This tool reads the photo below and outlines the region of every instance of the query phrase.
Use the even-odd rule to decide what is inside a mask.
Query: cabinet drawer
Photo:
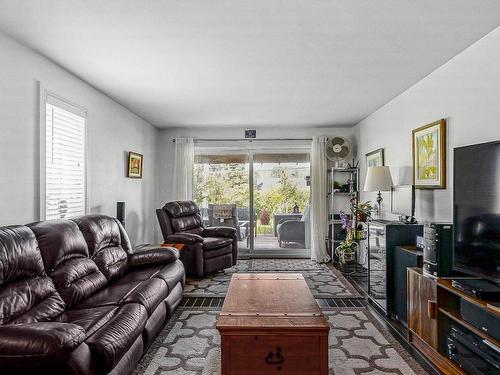
[[[322,373],[322,361],[327,361],[327,353],[326,336],[289,336],[283,335],[279,336],[265,335],[245,336],[222,336],[223,359],[224,366],[231,370],[226,374],[237,375],[247,375],[284,374],[298,375],[307,374],[313,375]],[[322,349],[322,339],[324,344]]]

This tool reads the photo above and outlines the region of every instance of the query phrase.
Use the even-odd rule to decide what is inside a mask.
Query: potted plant
[[[346,232],[346,239],[340,243],[340,245],[335,249],[335,253],[338,257],[339,261],[342,265],[354,261],[356,258],[356,253],[358,245],[353,239],[353,231],[351,218],[344,211],[340,211],[340,218],[342,227]]]
[[[263,225],[269,225],[270,221],[270,215],[267,209],[265,208],[263,208],[260,214],[260,223]]]
[[[362,225],[363,224],[358,224],[355,231],[354,232],[354,238],[357,240],[363,240],[365,237],[365,231]]]
[[[338,257],[341,264],[344,265],[347,263],[352,262],[356,260],[356,255],[358,247],[358,244],[348,235],[346,239],[340,243],[340,245],[335,249],[335,253]]]
[[[362,202],[358,203],[356,199],[352,199],[354,200],[351,200],[351,210],[352,214],[356,217],[357,221],[362,222],[366,222],[371,215],[372,210],[373,208],[371,204],[371,201]]]

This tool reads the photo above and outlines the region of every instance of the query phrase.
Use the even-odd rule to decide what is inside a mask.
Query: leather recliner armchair
[[[181,259],[183,262],[187,273],[195,276],[201,278],[210,273],[218,271],[235,265],[237,260],[238,246],[238,241],[236,229],[231,227],[204,227],[199,207],[192,201],[174,201],[166,204],[160,209],[156,210],[159,222],[165,243],[181,243],[185,244],[185,248],[181,253]]]

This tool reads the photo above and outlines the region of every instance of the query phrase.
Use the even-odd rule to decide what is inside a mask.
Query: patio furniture
[[[236,208],[236,204],[226,204],[222,205],[214,204],[209,204],[208,211],[208,225],[212,227],[214,226],[231,227],[235,228],[237,231],[238,241],[241,241],[245,239],[249,236],[249,221],[245,220],[240,220],[238,213],[240,209]],[[230,209],[230,213],[227,215],[223,215],[221,216],[217,215],[217,209],[223,209],[219,212],[224,212],[229,205]],[[214,209],[216,213],[214,216]]]
[[[240,225],[244,225],[246,229],[246,236],[247,238],[250,234],[250,211],[248,207],[238,207],[237,210],[237,215]],[[257,217],[255,210],[254,212],[254,229],[255,233],[254,236],[258,235],[257,234],[257,227],[256,223]]]
[[[303,217],[299,219],[295,218],[289,219],[284,219],[279,223],[277,228],[278,236],[278,242],[280,247],[283,247],[283,243],[288,244],[286,243],[295,242],[300,243],[305,245],[305,222]]]
[[[277,237],[278,235],[278,230],[277,228],[279,223],[284,221],[285,220],[299,220],[303,217],[301,213],[275,213],[274,216],[274,236]]]

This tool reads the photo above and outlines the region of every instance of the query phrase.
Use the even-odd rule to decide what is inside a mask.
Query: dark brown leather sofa
[[[178,260],[179,254],[175,248],[156,248],[134,254],[127,235],[120,223],[115,218],[99,215],[91,215],[72,220],[54,220],[30,224],[26,226],[0,227],[0,374],[40,373],[61,374],[129,374],[133,372],[142,355],[180,302],[185,279],[183,264]]]
[[[194,275],[201,278],[210,273],[218,271],[235,265],[237,260],[238,246],[238,241],[236,229],[231,227],[204,227],[203,221],[198,207],[194,201],[174,201],[166,204],[160,209],[156,210],[159,222],[164,239],[166,243],[185,243],[185,248],[180,255],[187,274]]]

